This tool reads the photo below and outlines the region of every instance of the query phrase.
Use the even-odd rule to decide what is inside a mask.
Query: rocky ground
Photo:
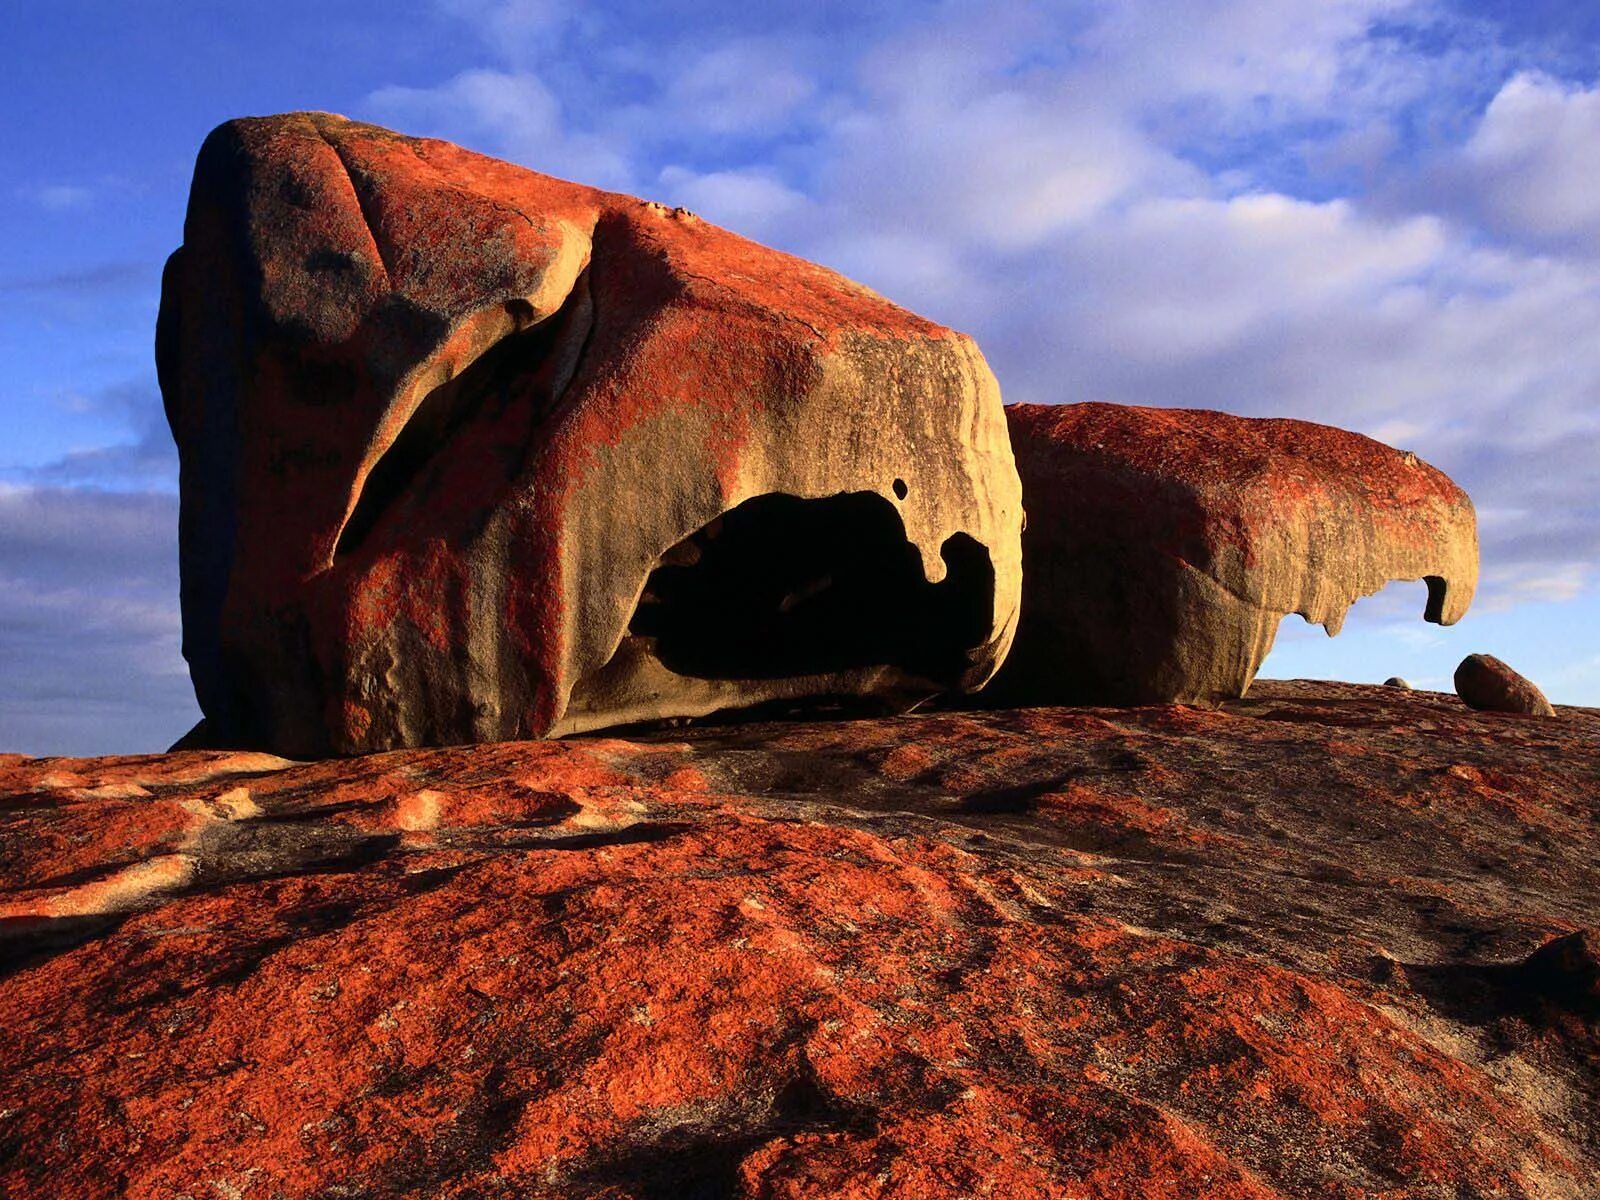
[[[633,736],[405,752],[303,765],[261,755],[193,752],[138,758],[0,761],[0,1194],[9,1197],[944,1197],[1576,1197],[1600,1195],[1600,989],[1593,938],[1537,947],[1600,923],[1600,711],[1566,708],[1554,720],[1475,713],[1445,695],[1321,683],[1265,684],[1227,708],[1039,709],[688,728]]]

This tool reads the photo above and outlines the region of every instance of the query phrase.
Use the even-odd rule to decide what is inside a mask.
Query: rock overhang
[[[1016,652],[987,698],[990,703],[1210,703],[1245,694],[1285,615],[1297,614],[1335,635],[1352,603],[1395,580],[1425,581],[1424,619],[1450,625],[1466,613],[1477,583],[1478,553],[1475,512],[1464,490],[1416,455],[1351,432],[1302,420],[1242,417],[1214,411],[1088,403],[1049,406],[1022,404],[1006,408],[1030,519],[1024,536],[1025,588]]]

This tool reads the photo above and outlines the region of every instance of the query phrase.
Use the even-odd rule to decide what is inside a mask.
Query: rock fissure
[[[332,153],[338,161],[364,227],[375,258],[383,273],[385,284],[393,278],[393,267],[378,236],[378,230],[374,223],[369,200],[363,193],[363,189],[358,185],[355,172],[343,147],[319,130],[318,135],[323,143]]]

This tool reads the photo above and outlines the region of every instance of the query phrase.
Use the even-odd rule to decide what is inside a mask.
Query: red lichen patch
[[[1085,403],[1062,405],[1015,405],[1009,409],[1015,422],[1025,421],[1059,444],[1084,448],[1146,477],[1180,477],[1201,494],[1238,496],[1243,488],[1261,486],[1287,503],[1324,493],[1329,487],[1357,489],[1368,503],[1402,512],[1427,499],[1457,503],[1461,490],[1438,471],[1379,442],[1329,426],[1285,418],[1248,418],[1209,410],[1161,408]],[[1409,469],[1401,474],[1394,471],[1397,458]]]
[[[88,881],[54,889],[18,889],[0,901],[0,922],[13,922],[41,919],[106,915],[134,908],[158,893],[175,890],[189,883],[194,876],[195,860],[189,855],[169,854],[147,858]],[[29,924],[29,933],[40,928]]]
[[[4,851],[6,885],[13,887],[47,886],[53,881],[74,881],[87,874],[94,875],[110,866],[132,864],[148,856],[169,853],[181,847],[197,823],[195,815],[171,800],[101,802],[78,800],[58,804],[0,808],[0,846]]]
[[[291,766],[245,779],[161,786],[148,798],[69,799],[98,769],[16,763],[30,799],[5,829],[8,862],[55,813],[177,810],[194,819],[180,856],[108,835],[98,869],[43,893],[0,878],[0,1189],[9,1197],[327,1196],[355,1184],[378,1196],[524,1197],[1137,1197],[1433,1200],[1443,1195],[1578,1197],[1593,1188],[1600,1138],[1586,1116],[1599,1087],[1589,934],[1530,955],[1557,935],[1600,925],[1594,839],[1600,714],[1572,710],[1542,731],[1381,689],[1296,684],[1217,712],[1048,710],[674,730],[658,739],[499,744]],[[1383,801],[1423,776],[1461,784],[1448,801],[1415,808]],[[118,765],[128,779],[198,772],[202,756],[178,754]],[[989,810],[946,788],[965,759],[984,786]]]
[[[1058,792],[1044,793],[1039,800],[1039,808],[1052,819],[1080,827],[1086,831],[1111,829],[1126,830],[1148,835],[1163,833],[1181,819],[1172,810],[1149,804],[1135,797],[1110,794],[1085,786],[1072,786]]]
[[[1460,804],[1476,811],[1502,806],[1516,822],[1526,827],[1559,828],[1563,823],[1558,813],[1551,813],[1536,795],[1530,795],[1509,772],[1502,769],[1457,763],[1434,773],[1425,792],[1429,802]]]
[[[937,760],[935,753],[925,746],[909,744],[896,747],[883,756],[878,767],[886,777],[899,781],[907,780],[929,770]]]
[[[684,767],[673,771],[662,780],[662,787],[673,791],[691,793],[706,792],[710,787],[709,781],[703,772],[693,767]]]

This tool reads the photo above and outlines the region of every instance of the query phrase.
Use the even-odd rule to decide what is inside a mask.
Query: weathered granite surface
[[[692,728],[625,740],[593,737],[403,752],[301,765],[264,755],[193,752],[130,759],[0,760],[0,1192],[15,1200],[204,1197],[957,1197],[1593,1197],[1600,1167],[1600,1013],[1595,984],[1600,898],[1600,711],[1562,708],[1557,719],[1480,713],[1438,693],[1306,682],[1260,685],[1223,708],[1042,709]]]

